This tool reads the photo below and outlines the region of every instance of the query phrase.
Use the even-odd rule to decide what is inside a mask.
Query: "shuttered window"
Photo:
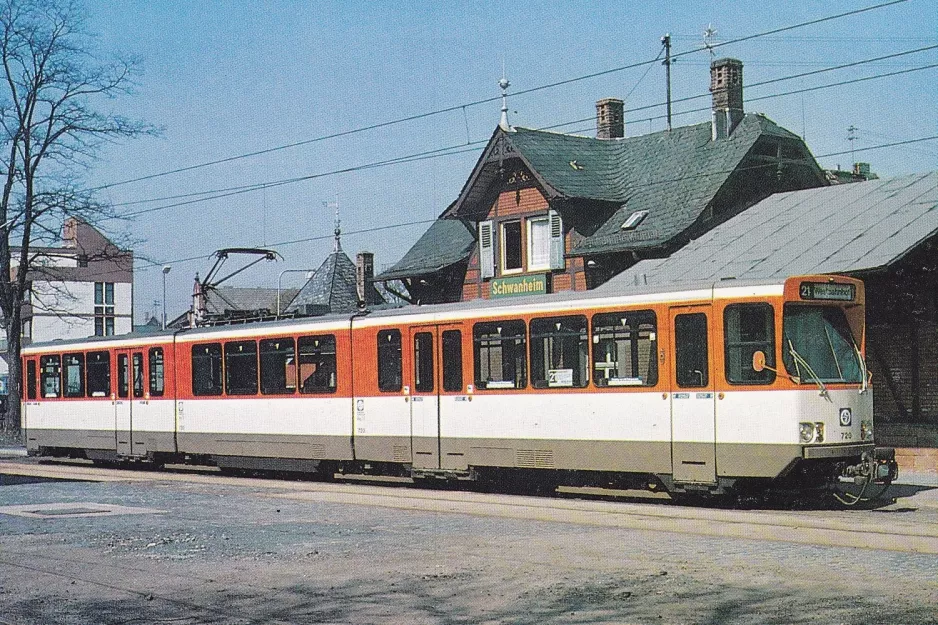
[[[481,278],[490,278],[494,276],[494,254],[493,225],[493,221],[484,221],[479,223],[479,259]]]

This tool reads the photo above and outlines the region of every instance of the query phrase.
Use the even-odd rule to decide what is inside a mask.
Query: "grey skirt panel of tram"
[[[250,457],[346,460],[352,460],[351,442],[348,436],[286,435],[227,433],[199,433],[179,432],[178,437],[179,452],[191,454]]]

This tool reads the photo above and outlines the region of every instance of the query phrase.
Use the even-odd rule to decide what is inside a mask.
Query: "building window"
[[[298,342],[300,375],[300,393],[332,393],[336,391],[337,384],[336,340],[334,335],[300,337]]]
[[[97,351],[95,352],[89,352],[87,356],[87,395],[90,397],[106,397],[110,395],[110,354],[106,351]]]
[[[114,283],[96,282],[94,285],[94,292],[95,336],[112,336],[115,332]]]
[[[148,353],[149,365],[149,391],[151,396],[161,396],[164,394],[165,382],[165,372],[163,348],[151,348]]]
[[[501,240],[502,248],[502,273],[520,272],[523,268],[522,241],[522,226],[520,221],[505,222],[501,224],[502,236]]]
[[[224,349],[225,359],[225,387],[227,395],[255,395],[258,391],[258,377],[257,344],[253,341],[226,342]]]
[[[192,384],[193,394],[197,396],[217,396],[222,394],[222,349],[219,343],[193,345],[192,350]]]
[[[295,343],[292,338],[278,338],[260,340],[260,374],[261,392],[266,395],[293,394],[296,389],[296,364]]]
[[[526,372],[526,332],[525,323],[519,319],[479,323],[473,325],[474,361],[476,387],[480,389],[504,389],[525,388],[527,379]]]
[[[729,305],[724,312],[725,364],[727,381],[734,384],[768,384],[775,380],[775,373],[767,368],[758,373],[752,368],[753,354],[757,351],[762,351],[765,355],[768,366],[774,369],[775,365],[774,328],[774,317],[773,308],[768,304]]]
[[[377,335],[378,385],[381,392],[394,392],[402,390],[402,346],[400,330],[381,330]]]
[[[551,268],[550,247],[551,243],[550,222],[547,217],[540,217],[527,220],[528,232],[528,271],[545,270]]]
[[[567,316],[566,317],[546,318],[532,320],[530,324],[531,344],[531,383],[534,388],[575,387],[584,388],[588,381],[587,365],[588,361],[588,341],[586,316]]]
[[[656,316],[652,310],[644,311],[624,311],[594,315],[592,320],[594,349],[593,354],[594,384],[601,387],[626,386],[654,386],[657,382]]]

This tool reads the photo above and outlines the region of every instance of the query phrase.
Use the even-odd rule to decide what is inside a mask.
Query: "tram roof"
[[[363,314],[335,314],[268,321],[202,327],[179,330],[168,330],[152,333],[131,333],[123,335],[48,341],[30,344],[28,349],[86,345],[92,349],[98,344],[113,347],[163,343],[167,343],[178,337],[188,341],[192,337],[241,334],[303,332],[309,325],[342,327],[355,317],[366,320],[367,325],[379,323],[383,320],[411,316],[432,316],[471,311],[492,311],[501,309],[530,308],[547,310],[566,307],[575,302],[593,302],[623,298],[648,296],[660,301],[667,301],[666,295],[684,293],[693,298],[724,289],[750,291],[758,287],[781,286],[782,281],[775,279],[751,280],[698,281],[663,285],[623,285],[611,290],[598,290],[512,297],[488,300],[475,300],[444,304],[392,306],[379,306]]]

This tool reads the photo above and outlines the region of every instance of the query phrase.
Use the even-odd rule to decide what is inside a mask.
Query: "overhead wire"
[[[259,150],[204,162],[90,188],[91,191],[102,190],[190,171],[280,151],[327,140],[348,136],[430,117],[500,100],[500,96],[494,96],[382,122]],[[704,51],[752,40],[844,18],[908,2],[910,0],[890,0],[881,3],[844,12],[744,36],[671,54],[671,58],[675,59]],[[533,87],[508,94],[512,98],[562,86],[656,63],[659,57],[654,59],[646,60]]]
[[[179,199],[184,201],[177,202],[106,217],[106,219],[129,218],[179,207],[243,194],[269,188],[274,188],[320,178],[424,160],[431,158],[455,155],[477,150],[477,146],[487,143],[488,139],[462,143],[403,156],[317,173],[238,186],[159,197],[114,204],[113,206],[125,206]],[[938,63],[898,71],[863,77],[746,99],[748,103],[853,84],[931,69],[938,67]],[[764,81],[751,86],[765,85],[833,70],[856,66],[863,61],[801,74]],[[539,128],[538,130],[549,130],[592,121],[594,117],[589,117]],[[711,110],[708,107],[673,112],[674,117]],[[664,115],[632,120],[628,123],[638,123],[663,119]],[[674,102],[683,102],[705,97],[703,94],[678,99]],[[634,109],[639,110],[658,107],[662,104],[655,104]],[[932,45],[929,49],[938,48]]]
[[[737,171],[746,171],[766,168],[777,167],[777,163],[767,163],[751,166],[682,176],[657,180],[632,186],[637,189],[678,182],[699,178],[728,174]],[[371,227],[348,231],[343,231],[343,235],[356,235],[427,224],[437,221],[437,219],[424,219],[420,220]],[[857,152],[903,146],[930,141],[938,140],[938,134],[854,149]],[[149,262],[134,268],[142,270],[167,264],[177,264],[210,258],[209,254],[198,255],[158,262]],[[285,246],[331,239],[335,235],[332,233],[272,243],[269,247],[274,249]],[[841,152],[831,152],[814,156],[814,160],[852,153],[849,149]]]

